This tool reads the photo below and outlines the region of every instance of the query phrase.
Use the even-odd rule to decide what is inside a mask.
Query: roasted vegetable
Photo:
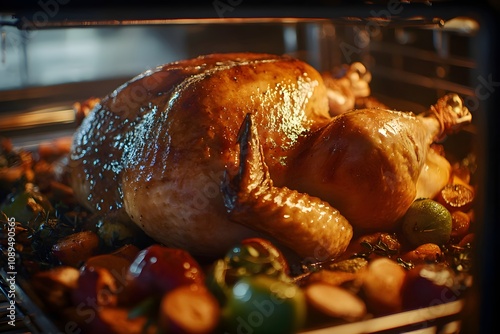
[[[171,248],[156,244],[154,244],[140,251],[130,265],[126,275],[127,288],[131,302],[137,302],[153,295],[162,295],[181,285],[187,285],[195,283],[204,284],[205,279],[205,275],[199,263],[187,252],[181,249]]]
[[[306,315],[305,306],[305,301],[303,293],[295,284],[285,282],[273,277],[262,275],[244,277],[237,281],[233,286],[227,302],[222,312],[223,330],[231,333],[252,332],[277,334],[282,333],[294,333],[303,327]]]
[[[44,221],[54,209],[52,205],[45,195],[43,195],[33,183],[28,183],[21,189],[17,190],[9,195],[1,205],[0,209],[7,217],[13,217],[20,222],[26,227],[34,227]]]
[[[362,291],[365,297],[368,310],[376,315],[380,315],[398,312],[402,310],[402,298],[401,289],[406,273],[404,269],[394,261],[386,258],[379,258],[372,261],[368,266],[363,276]]]
[[[256,238],[248,238],[231,248],[223,258],[216,261],[212,265],[207,275],[206,284],[219,301],[221,305],[225,304],[233,284],[243,277],[253,276],[261,274],[276,278],[285,281],[290,282],[289,267],[287,260],[279,249],[266,239]]]
[[[471,186],[461,183],[452,183],[454,184],[449,184],[444,187],[439,194],[437,200],[446,207],[449,211],[453,211],[458,210],[467,211],[471,208],[475,195],[474,190]]]
[[[10,139],[4,137],[0,137],[0,203],[5,200],[7,196],[18,189],[22,189],[25,183],[31,183],[34,179],[34,174],[32,168],[33,162],[33,158],[30,152],[23,150],[15,150]]]
[[[458,300],[462,295],[467,287],[471,282],[462,275],[456,273],[448,266],[442,264],[421,264],[409,270],[404,280],[401,291],[402,299],[402,305],[405,310],[432,306]]]
[[[97,253],[99,249],[99,238],[93,231],[81,231],[69,235],[62,238],[52,246],[52,252],[55,258],[57,258],[62,264],[77,267],[81,266],[86,260]]]
[[[214,296],[208,291],[204,285],[196,284],[180,286],[165,294],[161,301],[159,312],[158,321],[159,327],[163,329],[166,333],[179,334],[208,334],[213,333],[218,325],[221,311],[218,303]]]
[[[307,302],[310,307],[330,317],[343,319],[349,321],[356,321],[361,319],[367,315],[367,309],[365,303],[361,298],[345,289],[337,286],[323,283],[314,283],[305,287],[304,291]]]
[[[128,244],[134,244],[143,247],[145,247],[152,244],[152,240],[139,228],[134,224],[123,222],[118,219],[109,218],[99,217],[96,224],[97,233],[103,242],[104,245],[107,249],[112,250],[116,249]]]
[[[442,245],[448,242],[450,238],[452,230],[452,218],[450,212],[442,205],[436,201],[429,199],[416,199],[403,217],[402,226],[403,234],[413,246],[418,246],[427,243],[433,243],[438,245]]]
[[[58,267],[43,271],[40,271],[33,275],[31,281],[33,288],[37,291],[38,295],[44,299],[51,310],[57,310],[72,305],[72,301],[71,297],[74,289],[77,287],[80,273],[77,268],[66,266],[58,266]]]

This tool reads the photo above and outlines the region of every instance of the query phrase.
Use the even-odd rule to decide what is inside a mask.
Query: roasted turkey
[[[140,74],[98,102],[75,133],[71,152],[72,184],[76,195],[89,209],[122,221],[132,221],[158,242],[188,250],[194,254],[219,255],[246,236],[267,236],[292,249],[301,257],[326,258],[338,256],[345,250],[356,230],[392,230],[416,196],[433,196],[449,179],[449,162],[432,149],[432,142],[470,121],[470,114],[455,94],[445,96],[424,115],[377,108],[365,108],[348,111],[331,110],[339,102],[335,84],[325,85],[326,77],[304,62],[285,56],[243,53],[238,54],[214,54],[164,65]]]

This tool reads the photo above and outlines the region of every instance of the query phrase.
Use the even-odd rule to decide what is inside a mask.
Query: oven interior
[[[331,71],[343,64],[359,61],[367,67],[372,77],[370,85],[373,96],[395,109],[422,112],[448,91],[458,93],[473,114],[473,124],[461,133],[445,143],[447,151],[460,157],[474,151],[478,158],[479,197],[477,213],[482,224],[476,227],[479,240],[475,282],[461,318],[462,326],[469,329],[491,321],[490,303],[493,286],[491,275],[494,261],[493,235],[498,221],[498,167],[492,162],[495,118],[495,91],[498,86],[496,74],[494,41],[498,38],[491,14],[481,8],[454,8],[425,4],[413,5],[390,2],[383,5],[359,7],[323,7],[314,9],[278,10],[268,16],[266,10],[256,11],[234,7],[211,8],[196,19],[176,13],[165,14],[166,18],[138,15],[140,19],[130,19],[130,12],[122,21],[96,15],[89,18],[73,12],[45,20],[49,13],[40,7],[25,14],[0,13],[0,134],[11,138],[16,147],[34,148],[41,142],[62,136],[70,136],[77,126],[73,104],[91,97],[102,97],[141,71],[166,63],[207,53],[242,51],[286,54],[302,59],[321,71]],[[28,288],[18,290],[25,302],[24,319],[19,325],[32,332],[42,332],[51,326],[49,320],[33,316],[38,311],[36,303],[31,303]],[[0,298],[0,305],[7,302]]]

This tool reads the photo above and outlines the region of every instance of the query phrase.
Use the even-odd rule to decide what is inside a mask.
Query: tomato
[[[156,244],[154,244],[140,251],[130,265],[126,274],[127,289],[129,292],[131,301],[141,300],[153,295],[164,294],[179,286],[188,284],[204,282],[205,278],[203,270],[196,260],[186,251],[181,249],[171,248]]]
[[[271,333],[275,334],[284,333],[294,333],[303,327],[306,315],[306,309],[305,298],[301,289],[295,284],[283,281],[274,277],[263,275],[255,275],[242,278],[235,283],[232,288],[226,304],[222,311],[222,321],[225,331],[233,333]]]

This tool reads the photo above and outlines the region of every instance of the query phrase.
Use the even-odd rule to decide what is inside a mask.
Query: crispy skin
[[[74,137],[71,158],[73,188],[77,197],[91,209],[119,220],[132,221],[156,240],[169,246],[183,248],[195,254],[220,255],[243,238],[259,235],[278,239],[303,257],[314,256],[321,248],[334,257],[343,252],[355,230],[392,230],[416,196],[435,193],[448,181],[449,165],[443,157],[428,154],[431,144],[445,134],[455,132],[472,118],[455,93],[444,96],[426,114],[416,116],[411,113],[369,108],[349,111],[331,118],[327,91],[319,73],[310,66],[295,59],[264,54],[215,54],[165,65],[139,75],[103,99],[85,119]],[[238,141],[239,132],[247,116],[251,114],[251,139]],[[250,155],[240,150],[250,140],[260,155]],[[234,176],[224,198],[220,189],[227,175]],[[249,173],[240,173],[247,165]],[[259,177],[265,169],[266,177]]]
[[[84,121],[74,139],[72,152],[73,186],[78,197],[93,210],[107,214],[116,213],[124,219],[128,217],[159,242],[187,249],[195,253],[219,254],[243,237],[254,236],[257,232],[228,220],[219,189],[224,169],[235,170],[238,160],[236,143],[238,131],[247,113],[252,113],[271,174],[276,184],[282,184],[283,169],[288,165],[287,158],[301,137],[325,123],[329,118],[326,94],[320,75],[308,65],[295,59],[262,54],[216,54],[162,66],[136,77],[105,98]]]
[[[394,229],[394,222],[403,215],[416,196],[416,183],[426,160],[429,147],[432,142],[432,126],[425,126],[421,119],[411,114],[383,109],[361,109],[339,115],[328,124],[314,139],[289,171],[289,178],[293,183],[292,187],[302,192],[312,193],[333,205],[343,214],[360,230],[379,230],[385,231]]]

